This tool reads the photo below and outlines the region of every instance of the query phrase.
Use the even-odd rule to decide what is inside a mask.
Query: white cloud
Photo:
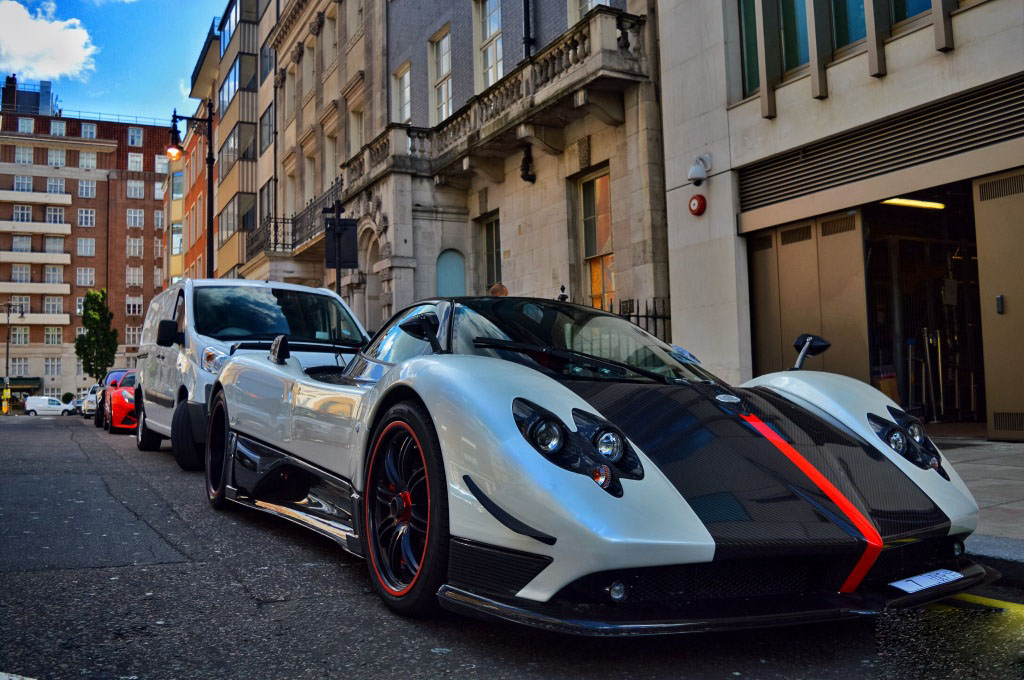
[[[12,0],[0,0],[0,71],[15,73],[26,79],[54,79],[65,77],[85,80],[89,73],[95,69],[94,56],[100,49],[92,43],[90,35],[78,19],[59,20],[55,18],[56,4],[52,0],[42,2],[33,15],[26,6]]]
[[[190,98],[190,89],[186,86],[186,82],[184,78],[179,78],[178,85],[179,92],[184,102],[188,102]]]

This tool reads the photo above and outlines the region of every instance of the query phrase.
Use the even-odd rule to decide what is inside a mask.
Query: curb
[[[993,568],[1001,572],[1002,576],[998,583],[1009,585],[1024,586],[1024,540],[985,535],[973,535],[965,542],[968,556],[985,565]]]

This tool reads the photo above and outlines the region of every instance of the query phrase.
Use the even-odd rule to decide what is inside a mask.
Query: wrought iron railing
[[[297,213],[291,218],[292,224],[293,247],[297,247],[323,233],[325,224],[323,210],[332,207],[335,201],[341,199],[343,183],[339,178],[335,183],[318,197],[312,201],[301,211]]]
[[[246,261],[250,260],[260,252],[281,253],[289,253],[292,248],[292,220],[285,218],[267,218],[258,226],[246,234]]]
[[[576,303],[590,307],[600,308],[624,318],[665,342],[671,342],[671,316],[668,298],[657,297],[648,299],[631,299],[612,301],[605,307],[598,305],[594,305],[590,299],[572,301]]]

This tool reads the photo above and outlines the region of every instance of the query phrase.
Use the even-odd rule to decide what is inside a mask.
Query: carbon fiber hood
[[[838,427],[766,389],[727,389],[714,384],[672,385],[565,379],[561,381],[619,428],[646,454],[686,499],[716,541],[716,560],[734,557],[797,555],[854,555],[864,544],[864,535],[829,495],[765,436],[743,418],[756,416],[827,479],[874,527],[888,546],[901,539],[943,536],[949,532],[949,519],[934,502],[885,455]]]

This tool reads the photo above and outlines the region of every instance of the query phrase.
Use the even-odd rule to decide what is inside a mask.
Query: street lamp
[[[214,117],[212,100],[206,100],[206,107],[207,115],[203,117],[182,116],[173,111],[166,154],[170,161],[177,161],[182,156],[181,138],[177,128],[178,121],[184,121],[205,136],[207,149],[206,162],[207,186],[206,191],[206,231],[207,235],[206,252],[206,278],[214,278],[214,263],[213,190],[213,171],[215,159],[213,153],[213,131]]]
[[[10,382],[9,378],[10,342],[11,328],[10,319],[12,311],[16,309],[19,314],[19,319],[23,320],[25,315],[24,306],[20,303],[5,302],[0,304],[6,311],[6,339],[5,362],[5,380],[4,385],[9,388]]]

